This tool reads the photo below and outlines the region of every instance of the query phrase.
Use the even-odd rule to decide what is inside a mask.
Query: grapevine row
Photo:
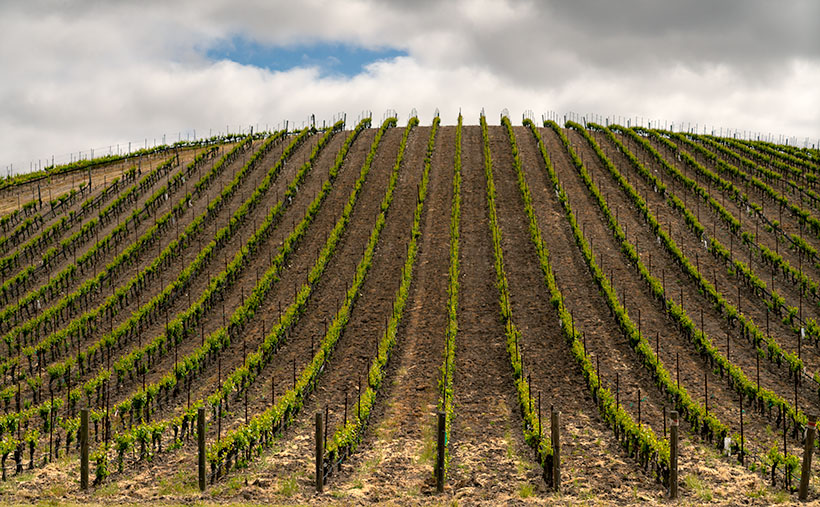
[[[276,270],[284,263],[287,253],[281,253],[273,262],[274,266],[257,285],[249,300],[245,301],[233,314],[229,328],[221,328],[210,335],[203,345],[176,364],[172,373],[166,374],[160,381],[143,388],[129,399],[119,403],[114,412],[119,413],[125,427],[126,415],[130,414],[129,430],[124,430],[115,436],[115,448],[118,454],[118,469],[122,470],[124,453],[137,441],[141,446],[140,457],[146,456],[149,436],[161,452],[161,437],[169,426],[174,432],[174,442],[169,448],[176,448],[181,445],[180,428],[184,435],[189,428],[197,407],[202,406],[202,401],[195,402],[185,413],[171,420],[138,423],[144,412],[146,417],[150,414],[150,403],[155,402],[159,408],[161,395],[177,391],[180,382],[192,382],[190,377],[203,369],[206,361],[222,351],[220,347],[229,345],[233,335],[241,331],[243,316],[250,318],[276,279]],[[314,147],[309,160],[299,170],[290,183],[284,198],[269,211],[266,219],[236,256],[241,259],[243,250],[251,255],[279,217],[305,175],[312,167],[313,161],[335,132],[344,127],[341,120],[329,130]],[[108,475],[108,448],[106,442],[99,447],[94,456],[97,463],[97,483]],[[276,173],[297,142],[293,142],[257,191],[241,208],[246,207],[249,203],[258,201],[269,185],[269,179]],[[237,262],[232,262],[219,277],[232,281],[238,277]],[[107,418],[107,412],[97,411],[97,418]],[[167,342],[165,351],[158,349],[158,354],[170,350],[171,343]],[[282,251],[289,252],[288,241]],[[234,218],[245,213],[238,210]],[[222,284],[223,291],[229,284]]]
[[[642,278],[649,286],[654,298],[663,301],[665,312],[694,344],[701,354],[712,344],[703,331],[696,328],[681,305],[666,297],[663,287],[659,281],[651,275],[642,262],[635,248],[627,239],[617,221],[608,208],[599,190],[591,180],[587,172],[583,169],[583,178],[587,186],[597,198],[599,206],[607,217],[609,225],[615,237],[622,245],[621,251],[629,263],[635,264]],[[659,359],[655,358],[662,370],[655,374],[660,386],[665,390],[685,419],[689,420],[694,430],[706,434],[710,440],[720,448],[723,444],[723,440],[728,434],[728,427],[713,415],[706,412],[699,403],[694,402],[686,390],[672,382],[668,373],[660,364]],[[567,122],[568,127],[579,131],[591,146],[602,163],[650,224],[658,224],[645,201],[620,173],[594,140],[582,126],[572,122]],[[724,372],[724,363],[730,365],[725,368],[736,382],[732,384],[735,390],[742,396],[748,395],[742,380],[732,373],[740,372],[739,368],[731,364],[726,358],[722,361],[715,360]],[[732,440],[733,450],[740,453],[741,436],[733,433]],[[647,351],[651,353],[651,347],[642,336],[641,339],[644,343],[640,354],[645,355]],[[714,346],[709,358],[720,354]],[[789,456],[790,461],[796,463],[796,457]],[[740,456],[748,452],[744,449]]]
[[[453,398],[453,384],[455,368],[456,339],[458,331],[458,313],[460,265],[459,261],[460,247],[461,199],[462,136],[462,129],[463,117],[459,114],[455,137],[455,152],[453,164],[453,194],[451,208],[450,233],[450,260],[448,276],[448,321],[445,336],[444,358],[441,368],[441,374],[439,382],[439,394],[438,409],[445,413],[445,435],[449,435],[452,422],[454,409]],[[443,473],[446,480],[450,457],[449,446],[445,445],[444,469]],[[447,444],[450,439],[445,439]]]
[[[779,365],[785,360],[792,374],[803,372],[804,364],[796,354],[784,351],[775,339],[762,333],[752,320],[740,313],[717,289],[714,284],[708,281],[686,257],[670,237],[669,241],[663,240],[664,235],[668,237],[661,229],[657,234],[662,238],[662,243],[678,261],[684,272],[698,284],[701,290],[722,312],[731,326],[736,319],[741,325],[741,332],[743,336],[749,338],[755,346],[759,347],[761,342],[766,344],[767,358],[771,361]],[[727,220],[732,220],[738,226],[729,228],[734,232],[739,231],[739,222],[712,198],[705,190],[692,180],[683,175],[678,169],[671,165],[644,139],[632,130],[616,126],[612,126],[608,128],[626,133],[640,144],[671,174],[710,201],[716,209],[722,210],[728,215]],[[704,230],[697,220],[692,216],[697,229]],[[713,238],[713,245],[718,244]],[[764,282],[758,281],[764,286]],[[649,172],[644,170],[644,174]],[[790,319],[794,318],[793,314]]]
[[[155,221],[154,225],[133,242],[92,278],[88,279],[72,292],[62,297],[58,302],[43,313],[6,333],[3,337],[8,346],[10,356],[13,349],[28,345],[31,337],[36,337],[43,325],[49,333],[55,330],[65,318],[63,310],[67,307],[69,314],[77,309],[81,298],[85,307],[90,295],[101,287],[104,281],[111,278],[116,270],[129,264],[144,250],[157,240],[161,232],[169,227],[172,219],[177,219],[187,210],[191,197],[190,192],[169,211]],[[5,320],[14,316],[15,320],[23,308],[27,309],[32,305],[38,306],[40,300],[52,297],[67,288],[70,281],[82,274],[88,264],[93,264],[101,253],[112,248],[114,236],[126,234],[128,222],[124,222],[96,243],[86,252],[66,267],[46,284],[30,292],[15,304],[6,307],[0,314],[0,320]],[[246,143],[240,143],[207,173],[203,180],[221,171],[229,159],[233,160]],[[144,212],[150,213],[150,208],[154,201],[150,201],[140,210],[135,210],[132,217]]]
[[[54,236],[53,230],[62,228],[67,220],[73,219],[75,212],[71,211],[60,219],[58,224],[53,224],[44,231],[26,241],[25,235],[33,236],[48,219],[49,214],[56,216],[61,212],[57,210],[64,210],[83,193],[73,188],[49,201],[50,205],[49,211],[44,213],[39,212],[23,221],[8,235],[0,238],[0,247],[4,253],[10,248],[15,247],[25,241],[18,249],[22,250],[35,247],[40,248]],[[0,269],[4,274],[6,264],[5,260],[0,260]],[[127,178],[135,168],[123,173],[123,179]],[[118,184],[122,181],[118,178],[113,181],[112,185]]]
[[[258,452],[272,443],[274,435],[283,429],[300,409],[315,385],[315,381],[324,369],[324,365],[331,355],[346,326],[362,285],[372,263],[376,245],[386,220],[386,214],[390,207],[397,178],[397,166],[394,166],[389,185],[381,204],[380,211],[361,260],[357,265],[355,276],[315,355],[302,371],[293,387],[286,392],[275,404],[263,412],[255,415],[248,423],[236,428],[207,450],[207,457],[211,467],[213,479],[230,470],[232,460],[241,462],[249,460],[252,452]],[[337,222],[311,274],[320,274],[336,247],[339,237],[346,227],[358,196],[369,171],[381,138],[389,127],[396,125],[396,118],[388,118],[382,125],[373,142],[369,153],[346,205],[342,216]],[[289,309],[295,312],[297,304],[312,291],[310,279],[302,288],[297,300]],[[273,331],[285,332],[281,322],[288,315],[283,315]]]
[[[81,392],[85,392],[88,405],[92,404],[91,397],[95,393],[99,402],[101,392],[110,376],[110,370],[102,369],[96,377],[87,382],[82,386],[71,391],[68,396],[70,410],[80,398]],[[57,417],[58,424],[66,430],[66,451],[73,438],[79,423],[78,419],[69,416],[64,418]],[[48,401],[37,408],[44,422],[44,428],[48,427],[52,407]],[[91,419],[96,427],[103,419],[103,415],[108,413],[97,410],[93,410]],[[247,169],[256,164],[262,155],[262,148],[245,165],[242,169]],[[230,195],[235,191],[235,185],[229,185],[217,199]],[[104,342],[105,338],[91,347],[101,351],[103,344],[109,348],[114,344]],[[242,179],[246,171],[239,171],[232,182]],[[62,368],[60,372],[70,376],[70,364],[66,367]],[[25,414],[21,414],[21,420],[28,421],[22,417],[31,417],[31,408]],[[207,211],[194,221],[200,223],[208,213]],[[187,233],[195,232],[197,228],[189,225]],[[8,414],[3,420],[7,421],[15,416],[15,414]],[[62,400],[55,400],[56,409],[62,405]],[[165,250],[166,255],[170,252],[170,247]],[[36,441],[29,444],[36,446]],[[303,133],[307,132],[306,128]]]
[[[792,266],[780,254],[757,242],[756,236],[743,231],[740,238],[751,248],[757,248],[762,260],[779,268],[784,275],[791,277],[793,283],[799,281],[799,289],[805,295],[809,295],[820,301],[817,283],[799,269]],[[786,305],[785,299],[772,288],[771,293],[771,302],[767,302],[769,308],[779,313],[784,306],[787,312],[786,320],[792,324],[796,319],[802,326],[794,326],[794,333],[800,332],[800,327],[804,328],[808,335],[817,342],[820,338],[820,327],[815,320],[811,318],[804,320],[798,317],[798,308]],[[766,286],[755,275],[748,265],[742,262],[732,261],[730,252],[723,246],[713,240],[710,249],[714,254],[727,262],[732,262],[735,266],[735,270],[743,275],[755,289],[757,293],[766,293]],[[783,234],[796,248],[817,259],[817,251],[806,242],[802,237],[793,234],[789,237],[776,223],[770,226],[775,234]],[[693,143],[684,136],[675,137],[705,156],[716,159],[715,155],[698,145]],[[768,222],[757,204],[746,199],[754,210],[756,215]],[[732,166],[720,160],[716,160],[716,164],[721,167],[744,174]]]
[[[522,173],[519,177],[519,184],[530,221],[531,238],[536,248],[544,278],[552,296],[551,301],[558,311],[562,324],[561,328],[568,340],[574,357],[578,361],[585,378],[605,422],[611,426],[629,453],[634,456],[645,466],[651,462],[658,478],[663,484],[668,484],[669,464],[669,446],[667,440],[659,440],[650,428],[637,424],[628,412],[621,408],[612,392],[603,385],[580,339],[582,333],[577,327],[558,287],[550,264],[548,248],[544,243],[533,211],[529,191]],[[534,123],[526,119],[523,124],[528,127],[536,141],[548,174],[569,222],[578,246],[597,283],[607,297],[607,301],[630,342],[645,358],[645,365],[654,370],[655,380],[662,382],[669,375],[663,370],[659,370],[660,362],[654,355],[620,303],[612,286],[595,261],[594,254],[585,238],[572,210],[568,195],[561,184],[548,156],[543,140]],[[550,122],[546,124],[560,133],[564,147],[568,146],[568,140],[554,123]],[[580,172],[583,166],[575,153],[570,151],[574,163]]]
[[[53,348],[55,344],[65,343],[68,335],[81,337],[103,312],[96,310],[86,311],[83,315],[75,319],[66,327],[59,328],[64,319],[63,312],[65,308],[76,309],[81,300],[86,304],[90,295],[100,289],[105,280],[109,279],[117,269],[129,265],[145,250],[157,241],[163,231],[170,227],[171,219],[179,219],[181,215],[187,211],[191,196],[190,192],[184,196],[167,212],[163,215],[137,239],[126,248],[105,267],[92,278],[86,280],[81,286],[71,293],[66,295],[53,306],[36,317],[13,329],[3,337],[11,351],[14,348],[22,349],[29,359],[29,369],[32,369],[31,358],[34,351]],[[107,244],[117,228],[73,264],[69,266],[56,278],[47,285],[26,297],[18,306],[48,290],[59,288],[59,281],[81,269],[83,259],[88,259]],[[32,337],[37,337],[44,328],[52,333],[48,338],[40,341],[47,346],[26,347]],[[121,287],[119,293],[115,291],[108,301],[114,300],[122,306],[126,292]],[[221,170],[217,163],[206,176],[207,177]],[[271,137],[259,150],[267,148],[275,140]],[[12,311],[8,308],[2,314]],[[224,160],[232,154],[228,154]]]

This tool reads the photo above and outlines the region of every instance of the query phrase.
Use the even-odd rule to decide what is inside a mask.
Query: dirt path
[[[509,501],[519,497],[519,477],[522,470],[536,467],[522,441],[520,430],[521,424],[506,346],[504,331],[500,321],[486,194],[482,135],[479,126],[464,126],[463,130],[462,209],[461,236],[459,330],[456,339],[455,369],[453,382],[454,408],[449,447],[450,453],[449,479],[445,490],[452,499],[459,501],[466,499],[477,502],[492,501]]]
[[[397,345],[393,352],[382,389],[383,397],[376,405],[364,440],[339,477],[332,479],[335,488],[356,501],[373,501],[378,499],[414,497],[431,493],[435,413],[438,400],[438,387],[447,321],[449,253],[449,212],[452,195],[452,172],[455,142],[455,127],[441,127],[438,131],[429,178],[427,197],[422,218],[421,239],[409,298],[399,331]],[[419,134],[417,143],[424,141]],[[413,166],[412,171],[421,170]]]

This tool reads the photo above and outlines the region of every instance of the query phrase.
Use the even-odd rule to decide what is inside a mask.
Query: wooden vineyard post
[[[324,451],[323,440],[323,416],[320,410],[315,415],[315,483],[316,491],[320,493],[323,492],[323,455]]]
[[[740,445],[739,460],[742,466],[744,464],[745,458],[744,454],[745,454],[744,446],[745,442],[744,430],[743,411],[743,395],[741,392],[739,399],[740,421],[740,430],[741,438]]]
[[[560,419],[561,411],[553,411],[551,414],[551,442],[553,450],[553,468],[552,472],[553,478],[553,487],[558,491],[561,487],[560,446]]]
[[[82,490],[88,489],[89,464],[88,419],[89,412],[87,408],[82,408],[80,414],[81,418],[80,425],[80,445],[81,449],[80,480],[80,486]]]
[[[708,371],[704,371],[704,380],[705,390],[704,394],[705,406],[705,411],[707,418],[709,414],[709,409],[708,404],[709,400],[708,393]]]
[[[670,412],[670,466],[669,491],[670,499],[678,499],[678,423],[678,412],[674,410]]]
[[[799,500],[803,501],[807,499],[809,481],[810,479],[812,455],[813,451],[815,436],[817,416],[812,415],[808,417],[807,426],[807,431],[804,448],[804,452],[802,464],[801,477],[799,488]]]
[[[445,413],[442,411],[438,411],[437,416],[437,455],[435,475],[436,477],[436,491],[441,494],[444,490],[444,488],[445,436]]]
[[[200,491],[204,492],[206,487],[205,464],[205,407],[199,407],[197,411],[197,431],[198,453],[198,482]]]
[[[758,392],[760,389],[760,364],[759,362],[760,358],[760,354],[758,349],[756,347],[755,355],[756,353],[756,376],[757,386]]]
[[[786,410],[785,405],[782,409],[782,425],[783,433],[782,431],[783,441],[783,453],[784,457],[788,456],[787,441],[787,429]],[[784,466],[784,472],[786,484],[787,488],[790,484],[791,480],[790,474],[790,470],[788,466]]]
[[[641,425],[641,391],[639,387],[638,392],[637,400],[638,420],[638,426],[640,429]]]
[[[48,462],[50,463],[52,459],[53,445],[53,437],[54,413],[54,401],[53,390],[50,389],[50,395],[49,418],[49,449]]]
[[[665,439],[667,436],[667,418],[666,405],[664,405],[663,408],[663,435]]]

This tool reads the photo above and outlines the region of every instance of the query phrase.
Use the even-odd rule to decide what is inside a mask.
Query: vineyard
[[[820,499],[820,481],[801,481],[801,464],[813,441],[820,396],[820,151],[764,142],[613,124],[525,119],[516,127],[506,114],[491,126],[484,115],[447,125],[388,117],[379,125],[366,116],[357,123],[219,137],[91,161],[81,161],[2,181],[0,192],[0,501],[15,503],[50,498],[84,502],[219,501],[339,503],[366,502],[664,502],[675,489],[686,502],[765,503],[797,500],[801,483],[808,484],[808,499]],[[81,481],[83,461],[89,462],[87,487]]]

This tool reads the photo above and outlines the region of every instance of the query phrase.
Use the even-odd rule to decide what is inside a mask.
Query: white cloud
[[[439,107],[446,123],[454,122],[460,107],[472,123],[483,106],[493,121],[505,106],[516,119],[524,111],[572,111],[714,125],[816,138],[820,135],[820,45],[803,26],[818,18],[816,4],[799,0],[772,5],[725,2],[719,10],[706,3],[631,1],[611,10],[608,2],[544,2],[474,0],[403,2],[277,2],[261,1],[240,4],[211,0],[184,3],[22,2],[0,6],[0,166],[28,167],[30,160],[122,143],[176,139],[178,132],[196,128],[199,135],[244,125],[274,125],[287,118],[300,124],[314,112],[320,121],[344,110],[354,117],[362,110],[372,110],[378,118],[385,109],[396,109],[404,118],[414,106],[426,122]],[[238,34],[263,44],[297,45],[319,41],[404,49],[409,56],[370,64],[362,74],[349,78],[325,75],[311,67],[279,72],[206,59],[205,50]]]

